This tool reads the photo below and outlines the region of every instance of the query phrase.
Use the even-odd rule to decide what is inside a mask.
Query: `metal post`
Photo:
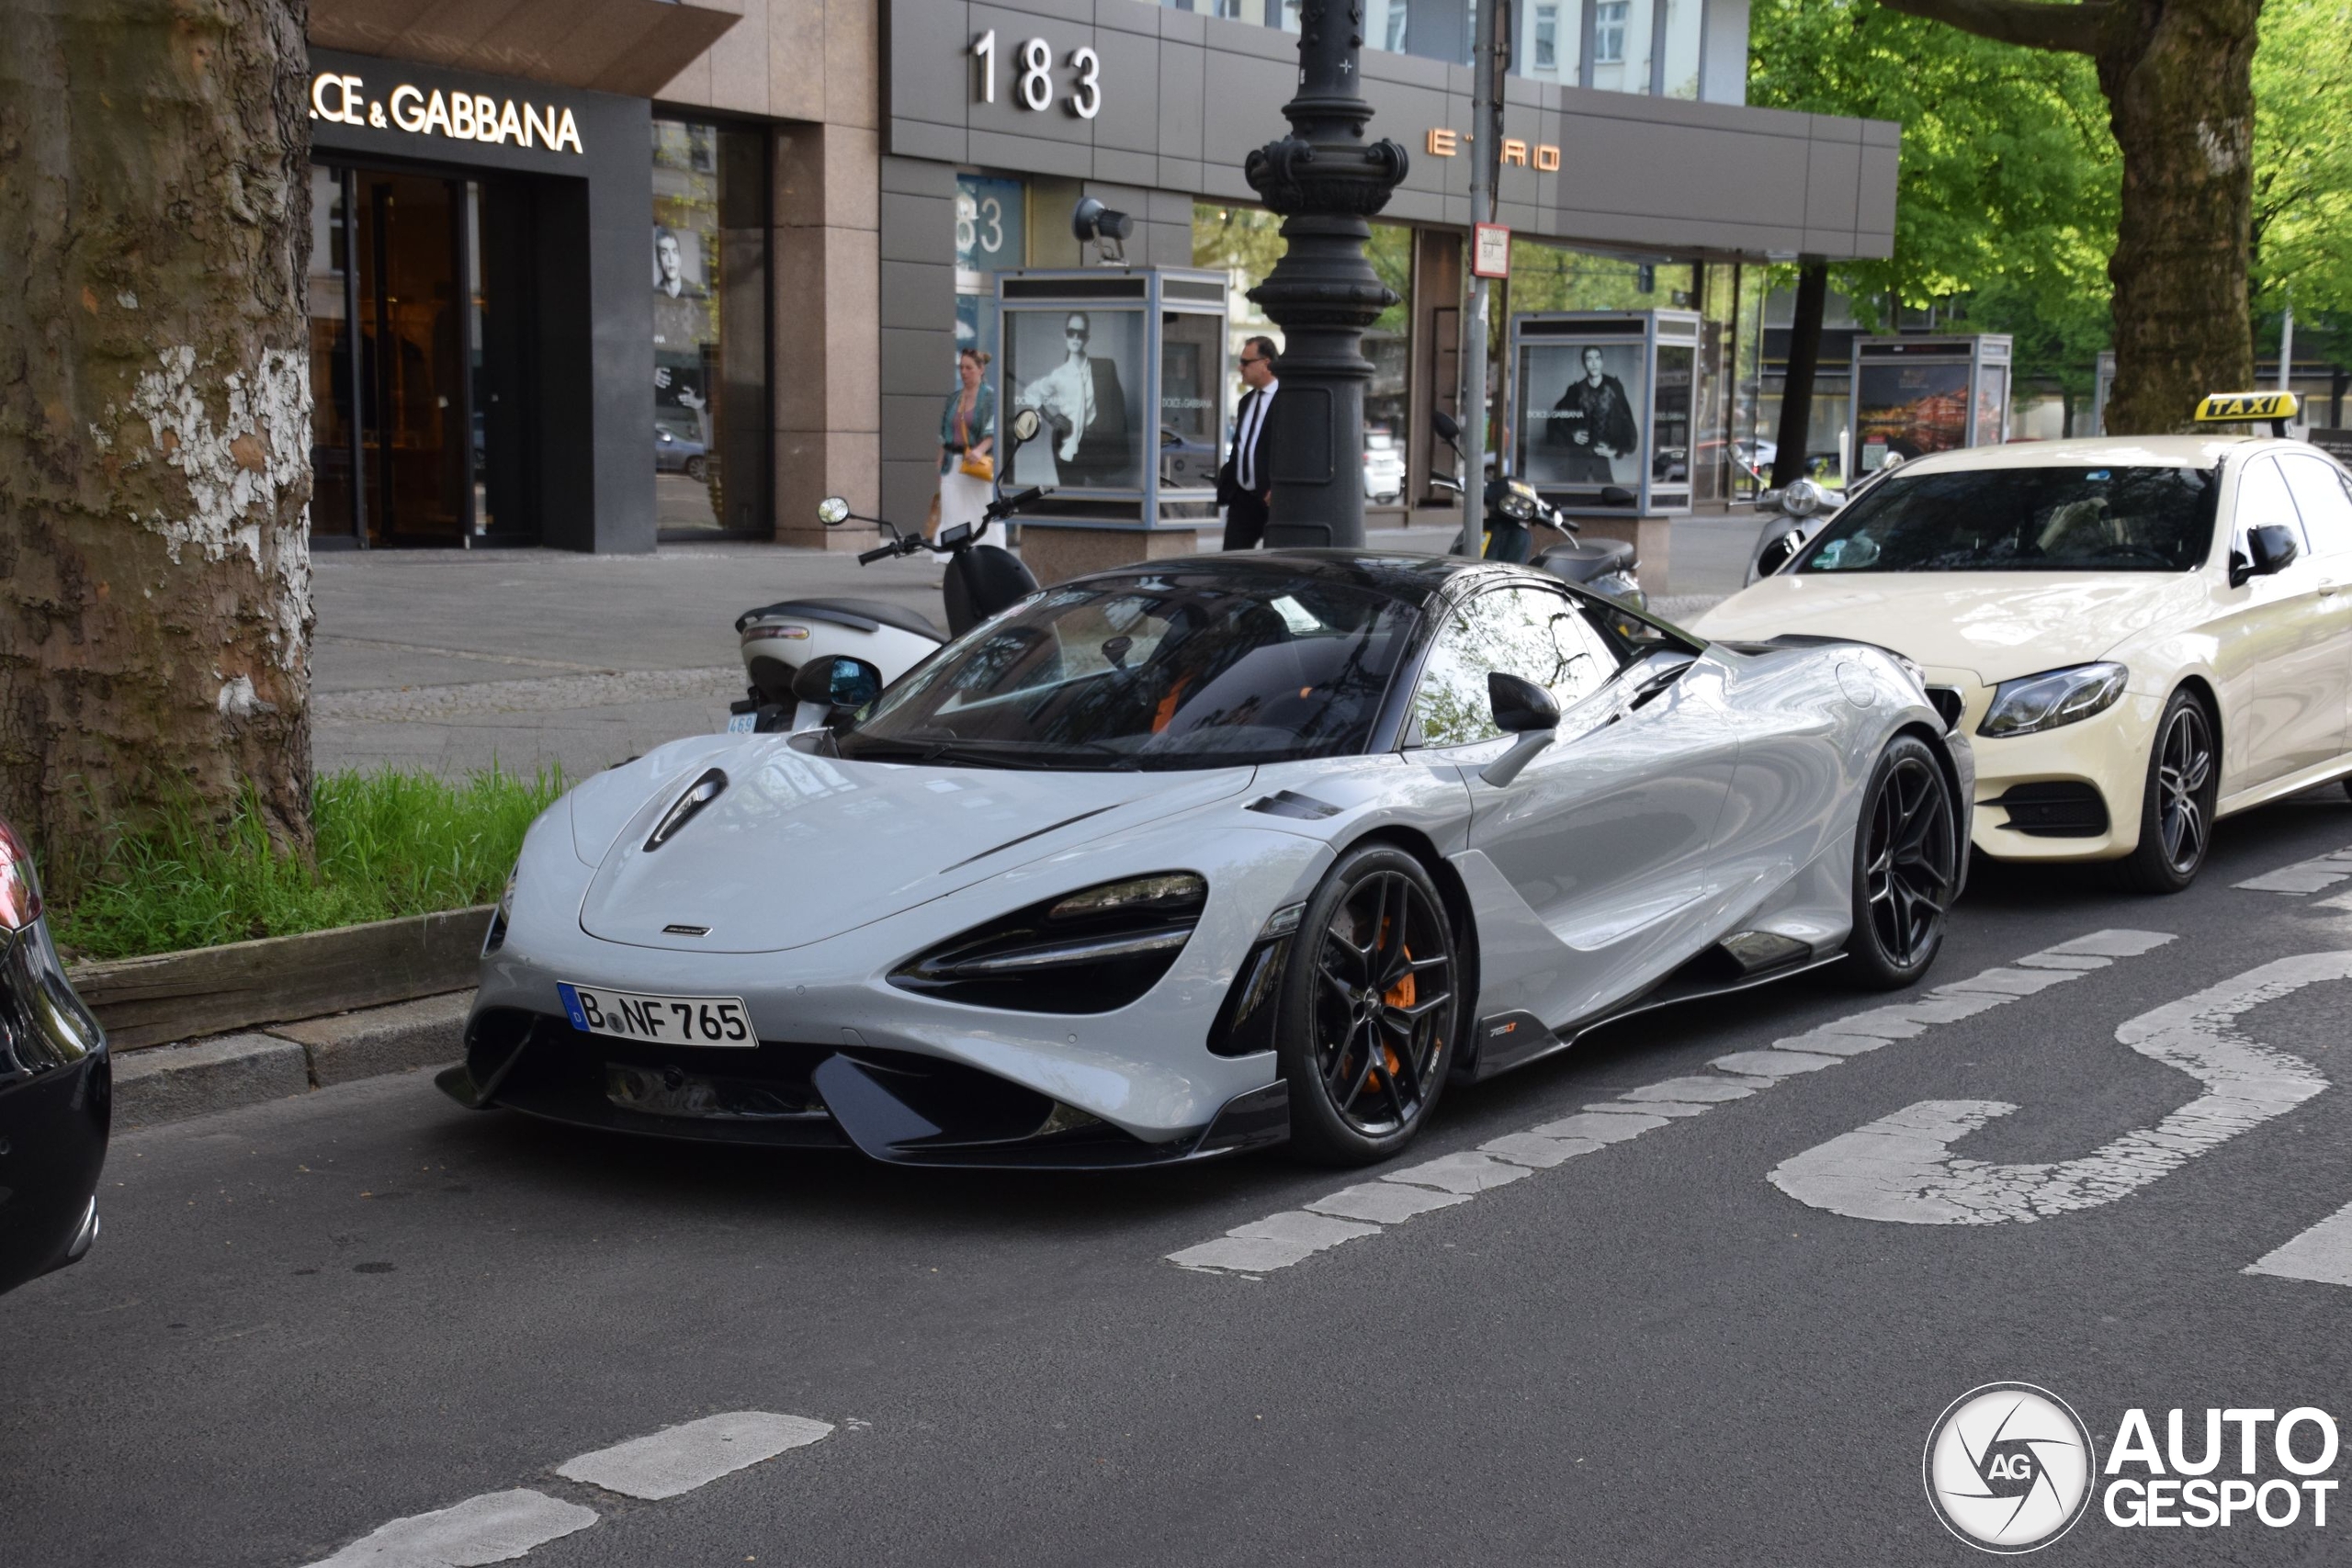
[[[1474,274],[1466,316],[1463,391],[1458,405],[1463,411],[1464,454],[1463,525],[1453,553],[1474,558],[1482,553],[1490,327],[1490,280]],[[1472,221],[1471,259],[1476,263],[1476,225],[1494,220],[1493,189],[1498,171],[1499,129],[1496,72],[1500,6],[1497,0],[1478,0],[1473,75],[1470,209]]]
[[[1364,0],[1306,0],[1301,10],[1299,91],[1283,108],[1292,134],[1250,153],[1244,175],[1271,209],[1284,217],[1285,254],[1250,296],[1283,331],[1279,392],[1272,407],[1266,442],[1272,498],[1265,541],[1269,547],[1360,546],[1363,543],[1363,404],[1373,367],[1362,355],[1362,333],[1397,297],[1382,283],[1363,254],[1369,218],[1382,209],[1407,171],[1407,153],[1390,140],[1364,144],[1364,128],[1373,113],[1358,88]]]
[[[2277,385],[2280,391],[2291,390],[2290,374],[2294,342],[2295,319],[2290,293],[2282,314],[2279,361]]]

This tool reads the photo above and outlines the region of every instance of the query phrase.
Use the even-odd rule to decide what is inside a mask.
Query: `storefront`
[[[935,478],[938,416],[959,344],[993,351],[992,275],[1010,268],[1092,265],[1104,259],[1069,232],[1072,205],[1090,195],[1136,219],[1125,258],[1141,265],[1216,267],[1232,280],[1232,354],[1250,333],[1280,334],[1245,297],[1282,253],[1278,217],[1262,209],[1241,175],[1248,152],[1287,132],[1279,110],[1295,84],[1296,7],[1255,0],[1101,3],[1089,21],[940,0],[888,0],[883,179],[884,500],[892,515],[920,515]],[[1746,107],[1747,6],[1738,0],[1549,0],[1521,8],[1505,117],[1498,218],[1513,229],[1512,275],[1492,301],[1497,410],[1507,321],[1518,311],[1687,310],[1701,317],[1684,420],[1659,451],[1702,505],[1750,488],[1763,401],[1762,308],[1770,263],[1887,254],[1892,243],[1898,127]],[[1469,4],[1373,2],[1366,16],[1363,86],[1375,111],[1370,132],[1405,144],[1412,168],[1372,231],[1369,260],[1399,299],[1367,332],[1366,491],[1376,508],[1435,504],[1453,457],[1430,433],[1433,412],[1457,412],[1470,138]],[[1488,448],[1513,462],[1512,431],[1497,423]],[[1227,440],[1237,389],[1228,389],[1219,434]]]
[[[318,548],[537,545],[611,552],[650,549],[658,538],[764,536],[774,532],[770,327],[771,129],[759,123],[668,111],[646,98],[314,48],[310,280],[314,404],[312,538]]]

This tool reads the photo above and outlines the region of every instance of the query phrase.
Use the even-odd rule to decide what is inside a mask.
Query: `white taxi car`
[[[1724,642],[1822,634],[1874,642],[1912,659],[1973,739],[1977,760],[1973,843],[1991,856],[2014,861],[2115,861],[2125,884],[2154,893],[2185,888],[2204,862],[2214,820],[2352,773],[2352,479],[2328,456],[2299,441],[2221,434],[2061,441],[1958,451],[1918,458],[1860,494],[1780,570],[1715,607],[1694,629]]]

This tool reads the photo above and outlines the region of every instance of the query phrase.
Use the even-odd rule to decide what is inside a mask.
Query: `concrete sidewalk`
[[[860,596],[907,607],[944,625],[939,561],[927,556],[859,566],[853,556],[748,542],[667,546],[648,556],[594,556],[547,550],[413,551],[320,554],[313,562],[317,626],[313,654],[314,756],[319,772],[393,767],[458,776],[492,765],[526,773],[549,766],[579,779],[682,735],[720,729],[743,686],[732,622],[745,610],[791,596]],[[1675,525],[1672,595],[1660,610],[1686,619],[1738,584],[1758,525],[1750,512],[1679,521]],[[1450,525],[1375,530],[1375,547],[1441,554],[1454,537]]]

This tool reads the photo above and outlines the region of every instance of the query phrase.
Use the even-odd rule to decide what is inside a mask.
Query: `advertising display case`
[[[1906,460],[1937,452],[2002,444],[2009,434],[2011,338],[2005,333],[1949,336],[1856,337],[1850,364],[1852,446],[1858,476],[1875,472],[1892,456]]]
[[[1634,494],[1634,515],[1653,516],[1688,513],[1691,503],[1692,413],[1702,318],[1693,310],[1519,312],[1510,319],[1510,391],[1515,472],[1555,504],[1570,513],[1625,515],[1628,508],[1603,501],[1603,490],[1615,486]]]
[[[1045,433],[1019,452],[1003,479],[1005,489],[1048,486],[1055,493],[1021,513],[1024,528],[1191,532],[1214,522],[1226,410],[1228,278],[1221,271],[1142,268],[1001,272],[996,280],[997,395],[1002,416],[1027,406],[1043,415]]]

